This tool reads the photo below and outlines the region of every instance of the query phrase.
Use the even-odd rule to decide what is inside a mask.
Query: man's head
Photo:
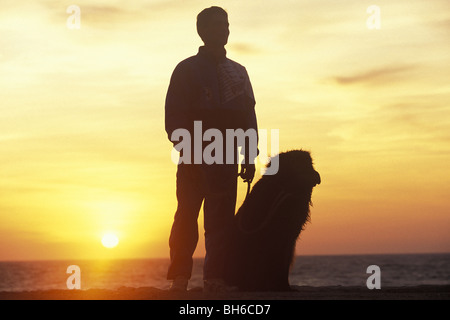
[[[197,17],[197,31],[206,46],[219,47],[223,47],[227,44],[229,33],[229,29],[228,16],[227,12],[223,9],[219,7],[213,6],[214,7],[207,8],[200,12]]]

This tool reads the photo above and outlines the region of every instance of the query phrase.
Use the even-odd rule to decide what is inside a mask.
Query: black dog
[[[296,241],[305,224],[309,219],[309,209],[313,187],[321,182],[319,173],[314,170],[310,153],[302,150],[294,150],[277,155],[279,162],[279,171],[274,175],[264,175],[254,186],[235,216],[232,229],[230,250],[226,268],[227,272],[226,279],[227,284],[238,287],[241,291],[290,291],[288,277],[289,271],[294,255]],[[275,162],[273,157],[270,162]]]

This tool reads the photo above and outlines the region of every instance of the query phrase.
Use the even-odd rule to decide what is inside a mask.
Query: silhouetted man
[[[203,10],[197,17],[197,31],[204,43],[197,54],[179,63],[173,72],[167,94],[165,108],[165,127],[169,138],[175,146],[179,141],[173,138],[173,132],[178,129],[184,129],[191,133],[191,156],[187,162],[178,164],[176,190],[178,204],[169,240],[171,262],[169,268],[167,278],[172,281],[171,290],[186,290],[191,275],[193,261],[192,257],[198,241],[198,214],[204,200],[204,220],[206,253],[204,267],[204,291],[222,291],[228,289],[223,281],[224,263],[229,235],[227,231],[232,222],[235,212],[238,170],[238,162],[225,163],[226,150],[224,138],[223,149],[215,152],[223,152],[224,161],[220,163],[209,163],[194,161],[194,122],[201,121],[203,131],[210,129],[217,129],[225,136],[226,129],[254,129],[257,133],[257,123],[254,108],[255,102],[251,85],[246,69],[239,64],[227,58],[225,47],[228,41],[229,31],[228,15],[222,8],[213,7]],[[241,177],[246,181],[252,181],[255,172],[254,159],[250,159],[248,148],[257,148],[253,145],[244,150],[245,159],[241,166]],[[202,141],[202,151],[208,144]]]

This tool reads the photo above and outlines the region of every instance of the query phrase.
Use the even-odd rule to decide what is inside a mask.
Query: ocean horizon
[[[335,286],[347,286],[366,287],[366,281],[372,274],[368,267],[374,265],[379,267],[381,288],[426,285],[450,285],[450,253],[421,253],[419,254],[367,254],[345,255],[302,255],[296,256],[289,277],[291,285],[320,287]],[[73,264],[80,268],[80,281],[82,290],[93,289],[104,289],[115,290],[122,287],[138,288],[143,287],[153,287],[161,289],[167,289],[171,283],[166,279],[166,274],[169,263],[169,258],[148,258],[144,259],[88,260],[53,260],[31,261],[0,261],[0,292],[13,292],[67,289],[67,280],[71,275],[66,269]],[[194,258],[194,266],[189,288],[203,287],[203,258]]]

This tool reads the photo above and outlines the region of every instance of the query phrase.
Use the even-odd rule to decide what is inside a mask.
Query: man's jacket
[[[252,88],[246,69],[241,65],[229,59],[224,55],[218,59],[208,52],[204,47],[200,47],[198,54],[184,60],[178,64],[172,75],[166,98],[165,109],[165,128],[169,138],[175,145],[179,142],[171,140],[172,132],[177,129],[182,128],[186,129],[190,132],[192,138],[194,133],[193,128],[194,121],[202,121],[203,132],[212,127],[222,132],[225,145],[225,129],[241,129],[245,130],[252,128],[257,132],[257,123],[255,111],[255,100]],[[209,143],[204,142],[204,146]]]

